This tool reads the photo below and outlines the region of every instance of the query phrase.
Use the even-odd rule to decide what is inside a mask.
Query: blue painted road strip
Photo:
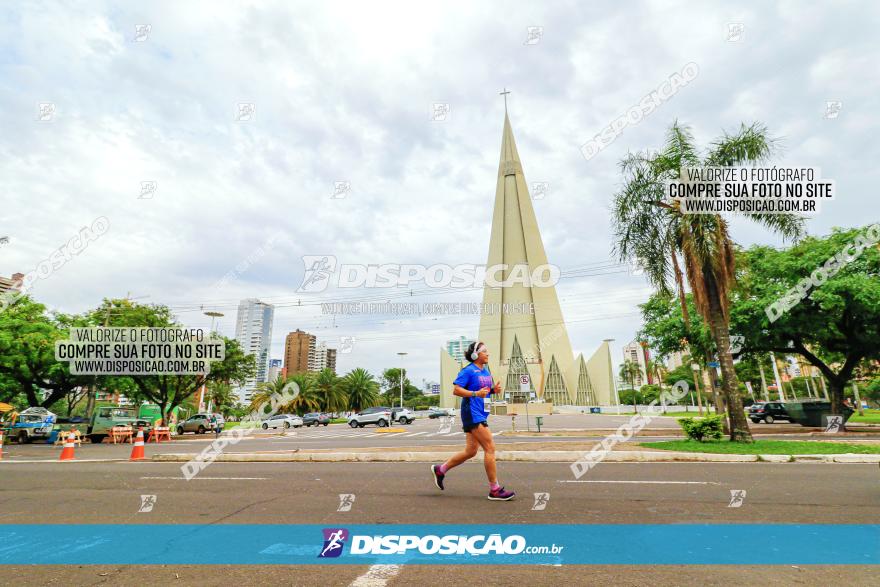
[[[624,564],[628,565],[685,564],[880,564],[880,525],[693,524],[657,525],[264,525],[245,524],[193,525],[158,524],[154,525],[0,525],[0,564],[298,564]]]

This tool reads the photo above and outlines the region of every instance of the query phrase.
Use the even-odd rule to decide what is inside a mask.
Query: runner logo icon
[[[326,528],[322,530],[324,538],[323,547],[318,558],[332,558],[339,557],[343,551],[345,542],[349,536],[349,530],[342,528]]]

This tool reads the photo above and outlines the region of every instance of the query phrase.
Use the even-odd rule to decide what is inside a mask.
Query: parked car
[[[149,435],[152,425],[148,420],[138,417],[138,411],[135,407],[119,406],[100,406],[94,410],[91,420],[87,429],[87,435],[92,443],[99,444],[109,435],[110,429],[116,426],[131,426],[136,433],[139,428],[144,430],[145,439]]]
[[[221,414],[199,413],[178,424],[177,429],[178,436],[188,432],[192,432],[198,434],[202,434],[213,430],[214,425],[211,421],[212,415],[216,417],[218,423],[221,429],[225,426],[225,420]]]
[[[396,407],[391,410],[391,422],[397,422],[401,424],[412,424],[416,416],[408,409],[404,407]]]
[[[447,417],[452,415],[448,409],[436,408],[430,408],[428,416],[430,419],[434,419],[442,417]]]
[[[749,409],[748,415],[753,423],[758,423],[762,422],[771,424],[777,420],[784,420],[791,421],[791,418],[786,409],[784,404],[780,402],[774,402],[762,402],[753,404]]]
[[[279,415],[275,415],[264,421],[261,426],[263,430],[281,428],[287,429],[291,427],[298,428],[303,426],[304,420],[300,416],[289,414],[281,414]]]
[[[386,427],[391,421],[391,409],[387,407],[371,407],[351,416],[348,420],[348,425],[353,428],[363,427],[367,424],[375,424],[379,427]]]
[[[307,427],[323,425],[326,426],[329,424],[331,419],[329,415],[325,413],[313,412],[315,413],[307,413],[302,417],[303,423]]]

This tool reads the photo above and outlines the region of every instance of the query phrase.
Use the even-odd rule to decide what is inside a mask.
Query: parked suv
[[[404,407],[396,407],[391,410],[391,422],[398,422],[401,424],[412,424],[415,418],[414,414],[408,409]]]
[[[179,436],[187,432],[193,432],[197,434],[203,434],[214,429],[211,420],[211,415],[215,416],[219,425],[222,430],[225,425],[225,420],[221,414],[200,413],[195,415],[184,421],[179,423],[177,427],[177,432]]]
[[[372,407],[361,411],[360,413],[353,415],[348,419],[348,423],[352,428],[363,427],[367,424],[375,424],[379,427],[386,427],[391,421],[391,409],[387,407]]]
[[[315,412],[316,413],[307,413],[302,417],[303,423],[307,427],[323,425],[326,426],[330,423],[330,417],[328,414]]]
[[[763,422],[770,424],[777,420],[784,420],[791,421],[791,418],[782,402],[763,402],[754,404],[750,406],[748,415],[753,423]]]

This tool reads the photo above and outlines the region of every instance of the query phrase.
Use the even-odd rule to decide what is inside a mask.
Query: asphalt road
[[[466,511],[468,523],[674,524],[679,523],[862,523],[880,520],[880,473],[876,465],[659,463],[601,464],[576,483],[565,463],[501,463],[500,480],[519,494],[512,502],[487,502],[485,477],[480,463],[468,463],[450,473],[445,493],[434,489],[425,463],[215,463],[191,482],[182,479],[178,463],[66,463],[46,462],[3,467],[0,479],[0,523],[145,523],[254,524],[456,523]],[[877,567],[782,566],[754,568],[737,566],[567,567],[494,566],[465,568],[404,566],[400,568],[371,570],[373,575],[386,575],[360,584],[379,585],[471,585],[477,580],[493,585],[585,585],[607,581],[629,585],[752,585],[759,575],[761,583],[771,585],[876,584]],[[141,584],[146,573],[152,581],[184,585],[272,584],[289,585],[348,585],[371,571],[367,567],[213,566],[174,565],[143,567],[102,565],[61,567],[0,567],[0,585],[77,584]],[[138,513],[142,494],[156,495],[155,509],[148,513]],[[741,508],[729,508],[731,490],[747,491]],[[550,493],[546,510],[533,510],[534,493]],[[351,511],[339,512],[340,494],[356,495]],[[194,544],[192,548],[210,548],[210,544]]]
[[[374,426],[353,429],[341,423],[325,427],[290,429],[264,432],[260,430],[246,437],[238,444],[228,447],[225,452],[255,452],[376,447],[397,448],[464,444],[465,437],[458,421],[450,422],[426,419],[417,419],[413,424],[395,427],[404,431],[396,433],[382,432]],[[591,442],[609,434],[621,424],[628,422],[629,417],[593,415],[554,415],[544,420],[551,425],[543,428],[549,434],[538,436],[512,434],[509,417],[491,416],[490,423],[495,435],[496,444],[501,448],[508,443],[563,443],[581,439],[585,442]],[[202,435],[186,434],[169,443],[151,443],[146,445],[145,454],[149,457],[157,453],[199,453],[215,439],[212,434]],[[37,443],[24,445],[8,444],[4,447],[4,460],[12,461],[29,460],[53,460],[58,458],[62,447]],[[112,445],[106,442],[100,445],[85,443],[76,449],[76,459],[127,459],[131,452],[131,444]],[[682,437],[675,419],[661,417],[653,420],[636,438],[641,441],[656,441]],[[751,430],[763,438],[810,438],[808,431],[800,434],[780,434],[785,431],[799,431],[797,427],[781,425],[754,425]],[[868,435],[848,435],[846,439],[880,439],[880,434]],[[527,429],[521,416],[515,430],[521,432]]]

